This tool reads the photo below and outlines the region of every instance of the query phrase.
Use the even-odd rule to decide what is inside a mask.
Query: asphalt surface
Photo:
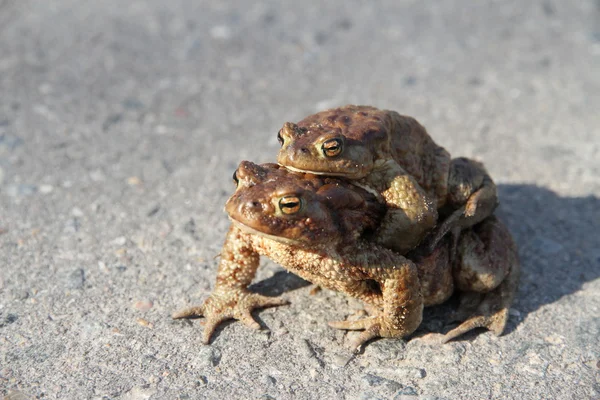
[[[600,5],[599,1],[410,1],[177,1],[0,0],[0,394],[9,399],[493,399],[599,399],[600,395]],[[222,206],[233,190],[231,175],[240,160],[273,161],[278,148],[275,134],[284,121],[296,121],[317,110],[347,103],[369,104],[415,116],[450,153],[483,160],[500,188],[499,214],[515,235],[522,261],[522,280],[505,335],[498,338],[482,330],[443,346],[431,346],[420,340],[378,340],[355,358],[345,350],[345,333],[328,328],[327,321],[341,319],[361,307],[358,302],[328,290],[310,296],[311,286],[265,259],[254,290],[290,299],[291,305],[254,313],[265,328],[257,333],[236,322],[224,323],[209,346],[201,345],[199,321],[171,321],[172,311],[201,302],[213,288],[219,251],[229,224]],[[427,312],[421,333],[445,330],[442,308]]]

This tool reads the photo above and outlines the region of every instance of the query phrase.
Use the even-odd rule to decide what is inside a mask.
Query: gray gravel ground
[[[600,393],[600,4],[599,0],[373,1],[240,1],[0,0],[0,394],[9,399],[492,399],[599,399]],[[522,257],[522,281],[505,336],[498,338],[482,330],[444,346],[431,346],[420,340],[380,340],[369,345],[363,354],[353,357],[344,349],[345,333],[328,328],[325,322],[343,318],[361,305],[339,294],[325,290],[310,296],[310,285],[265,259],[254,289],[289,299],[292,305],[256,312],[265,329],[258,333],[232,321],[221,326],[210,346],[201,345],[199,321],[171,321],[171,311],[203,301],[213,287],[219,250],[229,223],[221,208],[233,189],[230,176],[240,160],[273,161],[278,148],[275,134],[282,124],[321,109],[348,103],[359,103],[394,109],[417,117],[450,153],[483,159],[501,189],[500,214],[514,234]],[[428,312],[421,332],[445,330],[442,308]]]

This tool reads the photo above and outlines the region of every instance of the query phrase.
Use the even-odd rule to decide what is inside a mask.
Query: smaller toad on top
[[[348,105],[343,107],[323,111],[307,117],[298,123],[286,123],[277,135],[281,146],[277,161],[291,170],[348,178],[357,185],[378,194],[388,207],[388,211],[375,237],[375,241],[403,254],[415,247],[436,224],[439,212],[443,223],[437,227],[429,246],[431,250],[448,231],[457,232],[461,229],[472,226],[492,214],[497,204],[496,186],[481,163],[464,158],[451,159],[450,154],[442,147],[436,144],[423,127],[414,118],[401,115],[394,111],[382,110],[369,106]]]

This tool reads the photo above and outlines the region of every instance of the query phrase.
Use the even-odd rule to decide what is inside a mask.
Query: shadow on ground
[[[581,289],[584,283],[600,278],[600,199],[593,196],[579,197],[562,197],[547,189],[533,185],[499,185],[500,206],[496,214],[508,225],[518,246],[521,260],[521,278],[518,292],[513,307],[518,313],[518,317],[512,316],[505,332],[510,333],[527,315],[543,306],[554,302]],[[251,286],[251,290],[270,296],[277,296],[310,285],[310,283],[286,271],[282,271],[269,278]],[[423,326],[417,331],[417,335],[429,331],[446,331],[444,316],[451,312],[454,302],[450,300],[449,304],[426,309]],[[464,335],[465,339],[475,337],[475,333]]]

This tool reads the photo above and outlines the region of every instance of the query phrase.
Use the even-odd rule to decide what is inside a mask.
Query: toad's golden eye
[[[283,214],[294,214],[300,211],[302,207],[302,201],[300,197],[293,195],[283,196],[279,201],[279,208]]]
[[[334,157],[338,155],[342,152],[343,143],[341,139],[339,138],[333,138],[335,139],[330,139],[326,141],[322,144],[322,150],[324,155],[328,157]]]
[[[236,185],[236,188],[239,184],[239,180],[237,176],[237,171],[238,170],[234,171],[232,178]]]
[[[280,130],[277,135],[277,139],[281,146],[285,145],[284,144],[284,140]]]

